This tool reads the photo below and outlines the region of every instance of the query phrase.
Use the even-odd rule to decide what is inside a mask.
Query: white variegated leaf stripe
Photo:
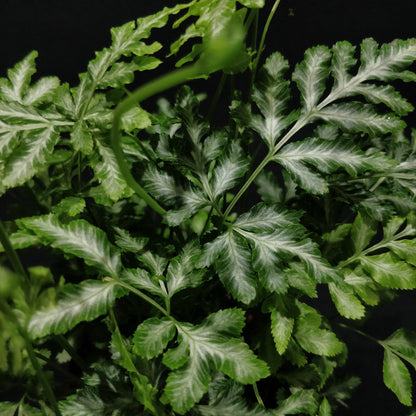
[[[143,250],[149,239],[150,238],[144,237],[135,237],[131,236],[129,232],[118,227],[113,227],[117,234],[115,238],[116,245],[122,249],[130,252],[137,253]]]
[[[346,41],[342,41],[335,44],[332,49],[333,54],[332,58],[332,62],[331,71],[333,76],[334,82],[333,91],[341,91],[345,86],[351,80],[352,76],[348,71],[354,67],[357,61],[354,57],[355,49],[357,48]]]
[[[157,277],[153,277],[146,270],[140,269],[128,269],[124,271],[120,277],[120,280],[136,288],[141,290],[145,290],[153,294],[162,298],[166,298],[168,295],[164,287],[161,283]]]
[[[31,86],[30,85],[32,75],[36,72],[35,60],[38,55],[36,51],[32,51],[21,61],[16,64],[13,68],[8,71],[8,79],[4,78],[0,78],[0,97],[6,101],[18,103],[27,106],[38,104],[50,98],[59,85],[59,79],[55,77],[45,77],[40,79],[35,85]]]
[[[167,204],[173,204],[183,193],[183,188],[178,184],[176,184],[174,177],[170,176],[168,173],[159,171],[154,167],[149,167],[145,172],[142,179],[144,185],[147,190],[154,196],[158,199]]]
[[[155,317],[148,319],[139,325],[134,333],[133,342],[133,351],[137,354],[147,359],[153,358],[161,354],[167,346],[168,342],[176,335],[176,328],[173,320],[165,317],[160,319]]]
[[[2,181],[2,185],[6,187],[13,187],[21,185],[31,178],[40,170],[46,168],[46,158],[52,153],[55,146],[59,139],[59,134],[53,126],[32,130],[30,134],[26,134],[21,138],[20,142],[7,159],[4,166]]]
[[[313,138],[289,144],[279,151],[273,159],[284,167],[299,184],[301,187],[310,192],[320,194],[328,191],[328,185],[325,179],[318,175],[304,164],[311,164],[320,171],[326,173],[331,173],[340,168],[344,168],[351,176],[355,176],[359,173],[369,170],[378,171],[385,171],[390,169],[395,166],[396,162],[379,152],[366,154],[358,148],[353,145],[337,141],[323,140]]]
[[[200,254],[200,249],[195,241],[189,243],[184,246],[179,256],[172,259],[168,267],[166,277],[166,287],[170,297],[182,290],[191,287],[198,287],[202,282],[206,271],[200,269],[198,270],[195,265]]]
[[[361,64],[357,76],[362,79],[373,79],[385,81],[389,81],[395,79],[401,79],[405,81],[412,81],[416,80],[416,74],[408,71],[402,71],[406,68],[416,59],[416,39],[400,40],[396,39],[390,43],[384,44],[379,48],[377,42],[370,38],[364,40],[361,45]]]
[[[113,201],[117,201],[121,198],[131,196],[134,192],[127,184],[121,173],[113,151],[112,149],[104,144],[100,140],[96,140],[96,144],[99,152],[100,157],[97,156],[91,159],[91,165],[99,181],[102,185],[106,193]]]
[[[235,227],[241,228],[247,231],[252,231],[271,232],[279,228],[299,223],[301,213],[296,211],[278,210],[275,208],[261,203],[256,205],[247,212],[239,216],[234,223]]]
[[[255,298],[257,284],[256,277],[251,262],[251,254],[246,240],[236,233],[231,230],[216,238],[215,240],[205,245],[202,261],[207,265],[215,264],[215,268],[221,280],[227,291],[231,293],[235,298],[245,303],[249,303]]]
[[[304,110],[307,113],[313,109],[316,106],[324,91],[326,86],[326,81],[329,74],[329,62],[331,58],[330,50],[324,46],[317,46],[307,50],[305,53],[304,61],[297,65],[293,74],[293,80],[296,82],[301,94]]]
[[[165,393],[174,410],[182,415],[202,398],[203,394],[208,390],[212,372],[221,371],[233,379],[244,384],[253,383],[268,375],[269,371],[266,363],[258,359],[245,343],[238,338],[244,325],[244,313],[238,309],[228,309],[219,311],[208,316],[200,325],[196,326],[186,323],[176,324],[179,335],[180,345],[174,350],[169,350],[164,357],[164,363],[174,370],[168,376],[165,389]],[[224,322],[229,323],[223,328]]]
[[[405,122],[396,117],[394,114],[378,114],[372,105],[355,102],[349,102],[347,103],[333,104],[323,108],[314,114],[316,118],[320,118],[324,120],[335,124],[347,131],[356,132],[364,132],[372,135],[383,134],[396,131],[405,127]]]
[[[287,347],[293,331],[295,321],[294,318],[286,316],[278,310],[280,309],[272,308],[270,316],[271,322],[271,331],[277,352],[281,355],[286,351]]]
[[[34,313],[29,322],[28,327],[28,332],[32,338],[37,338],[52,334],[62,334],[73,328],[79,323],[83,321],[90,321],[107,312],[109,308],[113,305],[118,295],[122,294],[121,292],[117,293],[117,287],[114,281],[107,282],[87,280],[75,285],[69,284],[64,287],[60,293],[57,303],[53,309],[38,311]]]
[[[73,255],[84,259],[87,264],[94,266],[106,274],[116,277],[121,267],[120,254],[107,239],[105,232],[90,224],[84,220],[77,220],[73,221],[68,224],[63,224],[54,215],[35,217],[24,218],[18,221],[23,227],[32,231],[39,237],[40,241],[49,243],[54,247],[64,251],[64,253]]]
[[[259,233],[249,232],[235,226],[234,231],[249,240],[254,246],[258,248],[259,255],[263,254],[262,258],[258,260],[259,262],[263,260],[267,265],[269,262],[266,257],[271,256],[276,253],[278,257],[285,259],[293,257],[298,257],[305,265],[309,273],[319,282],[326,282],[338,279],[338,274],[335,269],[331,267],[327,261],[322,258],[316,244],[309,239],[303,236],[303,229],[296,227],[287,227],[283,230],[279,230],[269,233]]]
[[[214,199],[218,198],[222,193],[236,185],[238,179],[242,177],[249,168],[249,164],[247,158],[244,156],[241,148],[237,141],[232,141],[227,156],[220,160],[218,166],[216,166],[213,172],[212,189],[212,195]]]

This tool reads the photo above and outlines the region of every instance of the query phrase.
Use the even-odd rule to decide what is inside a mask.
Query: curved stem
[[[162,215],[166,214],[166,210],[157,203],[137,182],[132,175],[125,159],[121,144],[121,140],[120,128],[122,115],[129,110],[142,101],[156,94],[178,85],[200,75],[200,66],[197,64],[179,69],[150,82],[139,88],[123,100],[115,109],[113,115],[113,124],[111,130],[111,143],[120,171],[126,182],[153,210]]]
[[[18,256],[11,243],[2,221],[0,219],[0,241],[10,262],[15,272],[19,275],[23,277],[28,281],[28,276]]]

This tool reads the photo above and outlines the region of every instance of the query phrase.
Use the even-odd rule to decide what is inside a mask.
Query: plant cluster
[[[30,81],[36,71],[34,51],[16,64],[0,82],[0,192],[14,218],[0,223],[1,260],[9,265],[0,266],[0,385],[14,400],[0,402],[1,415],[125,415],[280,416],[289,415],[330,416],[347,401],[360,379],[344,375],[348,349],[339,334],[341,325],[360,331],[360,322],[375,307],[416,286],[416,133],[407,128],[403,118],[414,108],[398,91],[396,81],[415,82],[416,74],[409,69],[416,59],[416,39],[396,40],[380,46],[372,39],[365,39],[358,49],[347,41],[306,50],[303,61],[292,68],[278,51],[262,60],[266,33],[280,1],[266,6],[272,8],[259,37],[257,32],[262,0],[193,0],[111,29],[112,44],[96,54],[74,88],[52,76]],[[400,328],[384,340],[374,340],[384,349],[383,380],[403,405],[412,407],[411,367],[416,368],[416,333]],[[156,69],[167,54],[177,57],[177,69],[134,90],[129,87],[141,72]],[[203,79],[218,71],[223,71],[216,92],[209,96],[192,91],[193,79]],[[152,40],[153,29],[183,28],[181,36],[169,46]],[[246,89],[232,88],[226,123],[213,123],[218,103],[228,99],[227,85],[236,86],[241,78]],[[158,96],[158,111],[145,111],[142,102],[176,86],[176,99],[172,102]],[[327,293],[338,313],[331,320],[320,311],[319,301]],[[44,256],[35,267],[25,268],[20,260],[28,256]]]

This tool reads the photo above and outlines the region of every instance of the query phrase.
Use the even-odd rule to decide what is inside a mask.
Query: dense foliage
[[[0,275],[0,385],[11,399],[0,403],[1,415],[183,415],[224,416],[294,415],[329,416],[345,405],[360,379],[345,375],[347,348],[339,334],[341,326],[360,332],[360,322],[375,307],[416,286],[416,137],[403,119],[414,107],[397,91],[398,81],[416,82],[416,74],[409,69],[416,59],[416,38],[379,45],[369,37],[357,48],[346,41],[307,49],[303,61],[292,68],[279,52],[263,58],[264,39],[279,2],[265,6],[272,9],[260,37],[256,32],[263,0],[193,0],[112,29],[112,44],[98,53],[74,88],[52,76],[34,82],[36,51],[17,63],[0,82],[0,193],[14,219],[0,223],[1,258]],[[372,339],[384,349],[383,381],[410,413],[412,404],[411,368],[416,368],[416,332],[399,328],[385,340]],[[134,90],[129,85],[140,80],[140,72],[156,69],[168,53],[176,58],[177,69]],[[207,79],[216,71],[223,71],[217,90],[209,95],[192,91],[193,79]],[[152,30],[182,28],[182,35],[169,46],[152,40]],[[158,111],[148,112],[139,103],[175,86],[175,101],[158,97]],[[243,91],[233,87],[225,122],[213,122],[219,104],[230,97],[225,85],[244,86]],[[331,298],[338,315],[326,317],[319,308],[320,298]],[[36,267],[24,268],[20,258],[40,256]]]

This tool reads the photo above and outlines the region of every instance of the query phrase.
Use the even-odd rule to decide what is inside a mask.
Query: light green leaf
[[[294,335],[296,340],[305,351],[318,355],[329,356],[334,356],[340,353],[343,348],[343,343],[338,339],[334,333],[326,329],[320,329],[322,316],[313,308],[301,302],[297,302],[297,304],[300,309],[301,314],[296,321]]]
[[[352,69],[356,65],[356,60],[354,57],[355,49],[357,48],[346,41],[340,41],[335,44],[332,49],[333,54],[332,61],[331,71],[333,75],[334,82],[333,91],[341,91],[348,83],[352,77],[348,71]]]
[[[316,117],[335,124],[347,131],[357,133],[363,132],[373,136],[379,134],[383,134],[400,130],[405,127],[405,123],[393,114],[378,114],[372,105],[355,102],[349,102],[347,103],[333,104],[326,107],[316,113]]]
[[[416,239],[414,238],[410,240],[406,239],[398,240],[388,242],[385,246],[388,248],[401,259],[402,259],[414,266],[416,266]]]
[[[14,416],[16,411],[19,406],[19,404],[14,403],[7,401],[3,401],[1,402],[0,403],[0,410],[2,415],[5,416]]]
[[[9,235],[9,239],[11,244],[14,249],[21,249],[35,245],[40,243],[40,239],[35,235],[32,234],[27,231],[21,230],[22,231],[19,230]],[[0,242],[0,252],[4,252],[4,249]]]
[[[401,358],[405,360],[409,363],[416,369],[416,333],[408,329],[401,328],[396,331],[386,339],[381,342],[383,346],[386,345],[394,351],[392,352],[397,351],[400,355]]]
[[[345,281],[349,286],[353,288],[355,292],[367,305],[374,306],[378,304],[380,300],[379,294],[377,292],[377,284],[359,267],[353,271],[346,269],[344,277]]]
[[[275,344],[277,352],[281,355],[286,351],[289,341],[293,331],[294,323],[294,318],[288,317],[284,315],[277,309],[272,309],[270,317],[271,319],[271,331]]]
[[[329,282],[328,286],[331,297],[339,313],[346,318],[351,319],[359,319],[363,317],[365,313],[365,309],[357,297],[354,295],[353,290],[348,284],[330,283]]]
[[[93,140],[91,132],[88,127],[88,126],[84,120],[79,120],[74,124],[73,129],[71,133],[71,141],[75,151],[79,151],[84,154],[90,154],[93,149]]]
[[[171,205],[178,200],[183,193],[183,189],[180,185],[176,184],[174,177],[165,172],[162,172],[153,167],[149,167],[145,172],[142,179],[146,189],[148,191],[155,197],[165,203]]]
[[[233,379],[244,384],[251,384],[268,375],[269,371],[266,364],[257,358],[245,343],[238,338],[244,324],[244,312],[237,308],[218,311],[210,315],[198,326],[182,323],[177,327],[180,338],[180,345],[175,351],[175,362],[172,353],[165,355],[164,361],[166,365],[177,369],[168,375],[165,392],[174,410],[182,415],[199,401],[208,389],[212,371],[221,371]],[[179,361],[180,367],[176,366]]]
[[[366,218],[364,219],[362,215],[358,213],[352,225],[351,232],[351,238],[354,246],[355,252],[357,254],[363,251],[370,243],[371,239],[375,236],[377,231],[374,222]]]
[[[121,173],[113,151],[110,147],[98,140],[96,142],[100,157],[97,155],[90,161],[95,174],[102,185],[107,195],[114,201],[131,196],[134,192],[126,183]]]
[[[401,360],[401,359],[388,349],[385,349],[384,353],[383,368],[383,379],[386,386],[393,391],[401,403],[407,406],[412,406],[412,383],[409,372],[405,365]]]
[[[314,390],[298,389],[293,388],[292,393],[289,397],[281,402],[278,406],[276,410],[276,414],[280,416],[298,414],[305,414],[309,415],[314,416],[317,410],[318,406],[317,398],[317,394]]]
[[[150,126],[151,122],[149,115],[149,113],[138,106],[131,109],[123,114],[121,121],[121,125],[123,130],[130,132],[136,129],[140,130]]]
[[[121,267],[121,263],[119,253],[109,242],[105,233],[101,230],[93,226],[86,221],[82,220],[77,220],[73,221],[68,224],[61,224],[54,215],[25,218],[18,221],[26,228],[32,231],[43,241],[65,252],[84,259],[87,264],[95,266],[104,273],[110,276],[117,276],[118,272]]]
[[[137,354],[145,358],[150,359],[155,357],[161,354],[167,346],[168,342],[176,335],[176,329],[174,323],[170,318],[158,318],[154,317],[148,319],[139,325],[134,333],[133,344],[133,351]]]
[[[304,112],[307,113],[312,110],[314,106],[316,106],[324,91],[326,86],[326,81],[329,74],[329,63],[331,56],[331,54],[328,48],[324,46],[316,46],[316,47],[309,49],[305,52],[304,61],[297,65],[293,74],[293,79],[296,83],[301,93],[302,103],[304,108]]]
[[[320,405],[319,410],[318,416],[332,416],[331,406],[330,405],[326,397],[324,397]]]
[[[106,313],[114,303],[117,297],[123,294],[117,287],[114,281],[104,282],[100,281],[86,280],[81,283],[76,285],[70,284],[65,285],[61,291],[56,305],[53,309],[47,310],[41,310],[34,313],[29,321],[28,330],[31,337],[38,338],[52,334],[62,334],[68,331],[83,321],[90,321]]]
[[[61,215],[63,214],[72,217],[76,216],[82,212],[85,208],[86,204],[83,198],[71,196],[72,197],[67,197],[62,199],[59,203],[52,208],[52,213],[57,215]]]
[[[363,268],[365,269],[376,282],[385,287],[395,289],[412,289],[416,288],[416,269],[405,262],[400,260],[398,257],[390,252],[379,254],[380,255],[363,256],[359,258]]]

